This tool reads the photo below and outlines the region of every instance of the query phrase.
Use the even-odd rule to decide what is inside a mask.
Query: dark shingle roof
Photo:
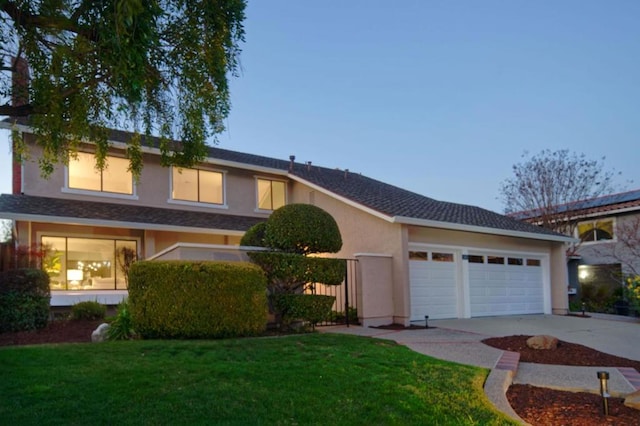
[[[479,207],[440,201],[406,190],[351,172],[314,166],[308,167],[302,164],[296,164],[290,173],[304,180],[371,209],[390,217],[399,217],[493,229],[553,236],[559,236],[559,234]]]
[[[121,204],[74,200],[34,196],[1,194],[0,199],[0,214],[10,215],[16,217],[32,215],[55,218],[56,217],[136,224],[147,226],[152,225],[206,229],[216,229],[232,231],[246,231],[252,226],[265,220],[259,218],[216,213],[200,212],[148,207],[129,204]]]
[[[216,147],[208,147],[208,157],[214,162],[218,160],[256,167],[262,167],[290,174],[358,204],[378,212],[391,218],[398,217],[483,228],[548,236],[559,237],[559,234],[540,227],[475,206],[439,201],[356,173],[299,163],[293,163],[289,161],[223,149]],[[113,141],[126,143],[132,134],[118,130],[112,130],[110,136]],[[154,137],[143,137],[143,145],[150,147],[159,147],[159,139]],[[222,217],[230,221],[227,215],[212,215]],[[160,210],[176,213],[176,211],[161,209],[153,209]],[[178,216],[185,215],[185,211],[180,211]],[[170,220],[165,216],[165,222]]]

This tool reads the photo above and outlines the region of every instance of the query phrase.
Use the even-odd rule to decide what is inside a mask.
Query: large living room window
[[[258,202],[258,209],[263,210],[275,210],[285,205],[286,201],[286,187],[285,183],[286,182],[259,178],[257,180]]]
[[[615,238],[614,231],[614,223],[613,219],[606,219],[604,220],[582,222],[578,224],[578,236],[582,242],[594,242],[612,240]]]
[[[172,167],[172,199],[176,200],[201,203],[218,204],[224,204],[224,178],[223,173],[198,169],[185,169]]]
[[[133,179],[132,174],[129,170],[129,159],[108,156],[106,160],[107,162],[105,169],[101,171],[96,169],[95,157],[93,153],[77,152],[77,158],[70,158],[68,166],[68,188],[71,189],[131,195],[133,194]]]
[[[127,289],[124,268],[124,255],[127,251],[137,253],[137,241],[131,240],[46,236],[42,236],[41,241],[44,252],[42,263],[44,270],[49,274],[51,290],[72,290],[76,291],[103,290],[123,290]]]

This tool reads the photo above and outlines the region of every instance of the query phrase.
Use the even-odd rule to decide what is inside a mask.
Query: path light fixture
[[[425,315],[425,328],[429,329],[427,328],[429,328],[428,322],[429,316],[427,315]]]
[[[610,395],[608,391],[608,386],[609,374],[606,370],[597,372],[597,376],[600,381],[600,392],[603,399],[603,408],[605,416],[609,416],[608,403],[608,399]]]
[[[582,305],[582,316],[585,316],[586,307],[586,303],[583,302]]]

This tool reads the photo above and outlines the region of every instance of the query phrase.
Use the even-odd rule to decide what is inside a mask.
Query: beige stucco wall
[[[394,224],[345,203],[307,186],[299,183],[293,183],[290,198],[290,203],[304,203],[313,204],[323,209],[332,215],[339,226],[343,241],[342,250],[335,256],[343,258],[353,258],[358,254],[366,253],[390,256],[392,272],[390,285],[393,290],[394,322],[405,323],[409,318],[408,279],[408,271],[405,265],[405,232],[401,225]]]

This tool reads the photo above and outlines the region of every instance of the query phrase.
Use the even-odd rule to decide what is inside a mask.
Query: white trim
[[[561,235],[551,235],[509,230],[484,227],[472,225],[468,225],[437,221],[412,218],[400,216],[395,216],[389,221],[395,223],[444,229],[487,234],[539,240],[570,243],[572,242],[576,243],[580,240],[567,236]]]
[[[68,186],[61,188],[61,193],[92,196],[104,198],[118,199],[133,200],[139,200],[139,197],[135,193],[135,188],[133,195],[129,194],[100,191],[85,190],[81,189],[70,188]],[[65,176],[65,182],[66,180],[66,174]]]
[[[331,191],[310,182],[306,180],[295,175],[290,174],[289,177],[292,180],[296,181],[309,187],[341,202],[347,205],[355,208],[371,215],[375,217],[379,218],[388,222],[393,222],[393,218],[389,216],[367,207],[361,204],[339,195]]]
[[[201,202],[197,202],[181,200],[169,198],[167,200],[167,204],[180,205],[194,207],[198,207],[210,209],[217,209],[222,210],[229,209],[229,206],[225,204],[220,204]]]
[[[356,253],[355,252],[354,257],[374,257],[389,258],[393,258],[393,255],[389,254],[375,253],[366,253],[362,252],[364,253]]]
[[[267,251],[267,248],[247,246],[226,245],[222,244],[193,243],[178,242],[158,252],[151,256],[146,258],[146,260],[153,260],[178,248],[199,248],[214,249],[229,250],[249,252],[250,251]]]
[[[53,290],[51,294],[50,306],[72,306],[80,302],[87,301],[96,301],[99,303],[106,305],[117,305],[128,297],[128,290],[75,291],[59,291]]]
[[[223,230],[214,229],[160,224],[155,224],[132,222],[112,221],[56,216],[21,214],[8,213],[2,215],[2,218],[14,220],[34,222],[57,223],[62,223],[72,225],[97,226],[109,228],[126,228],[144,230],[151,230],[173,232],[195,232],[203,234],[220,235],[243,236],[245,231]]]

